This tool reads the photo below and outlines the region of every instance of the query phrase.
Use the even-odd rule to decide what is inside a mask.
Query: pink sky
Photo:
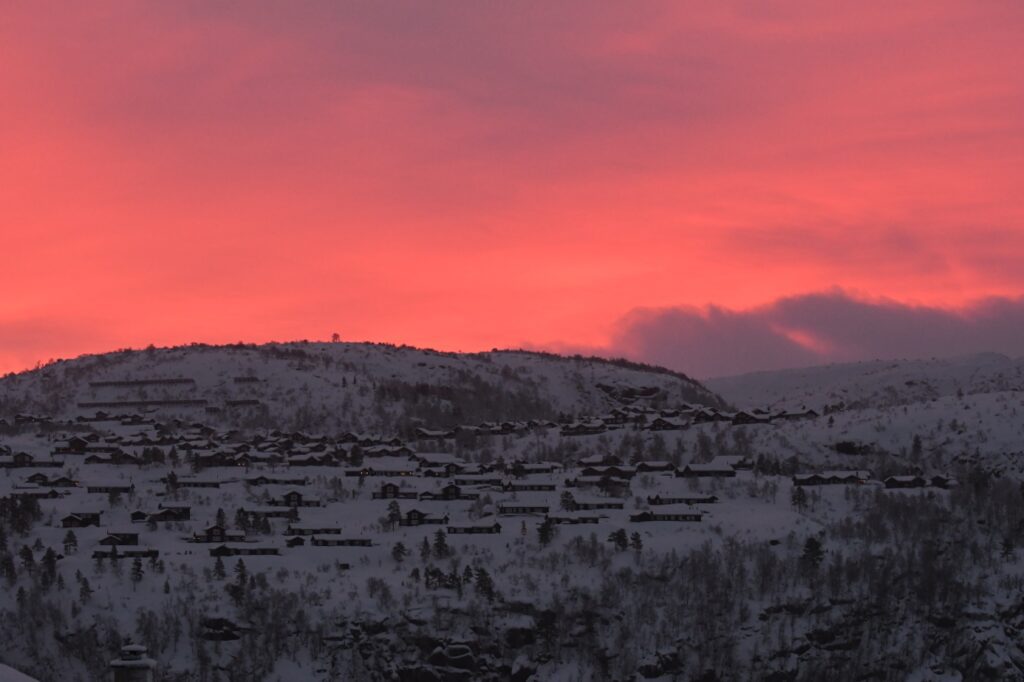
[[[841,288],[861,298],[954,309],[988,296],[1017,297],[1024,291],[1024,2],[976,0],[893,3],[805,2],[587,2],[559,3],[390,2],[386,3],[101,3],[9,2],[0,7],[0,248],[0,372],[22,369],[44,359],[146,344],[343,338],[472,350],[528,344],[619,349],[622,325],[643,310],[713,305],[740,311],[770,307],[779,299]]]

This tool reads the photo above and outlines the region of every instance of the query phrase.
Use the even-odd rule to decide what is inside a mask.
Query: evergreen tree
[[[425,563],[430,559],[431,555],[431,546],[429,541],[427,537],[424,537],[421,546],[420,550],[420,554],[421,560]]]
[[[42,568],[41,575],[43,586],[47,587],[52,583],[56,576],[56,567],[57,557],[52,548],[47,548],[41,560],[40,564]]]
[[[214,576],[219,579],[224,579],[226,575],[225,567],[221,557],[219,555],[216,559],[214,567]]]
[[[392,549],[391,555],[394,561],[398,564],[402,563],[408,554],[408,551],[403,542],[396,542]]]
[[[77,551],[77,537],[73,530],[69,529],[64,537],[63,544],[65,554],[70,554]]]
[[[807,496],[806,492],[802,486],[794,485],[791,494],[791,504],[798,511],[804,511],[807,506]]]
[[[447,544],[446,535],[443,529],[439,529],[434,533],[433,549],[433,553],[436,558],[441,559],[448,557],[451,551]]]
[[[32,549],[24,544],[19,552],[19,556],[21,559],[23,567],[30,575],[34,573],[35,567],[35,558]]]
[[[399,527],[401,520],[401,510],[397,500],[391,500],[387,507],[387,518],[388,524],[391,530],[394,530]]]
[[[803,552],[799,560],[799,566],[801,574],[808,580],[813,579],[817,574],[818,569],[824,558],[824,553],[822,545],[820,541],[813,537],[809,537],[805,542]]]
[[[618,529],[610,534],[608,538],[608,542],[611,542],[617,551],[625,551],[629,546],[629,539],[625,530],[623,529]]]
[[[92,589],[89,585],[89,579],[83,576],[81,581],[79,581],[78,592],[78,600],[84,604],[88,604],[90,599],[92,599]]]
[[[235,581],[240,587],[244,588],[248,581],[248,575],[247,568],[243,560],[240,557],[236,562],[234,569]]]
[[[476,592],[485,598],[489,602],[493,601],[495,595],[495,591],[493,581],[486,569],[481,566],[476,570],[475,583],[475,588]]]
[[[542,523],[538,525],[538,538],[541,545],[546,547],[552,540],[555,533],[555,528],[554,523],[548,518],[546,518]]]
[[[637,532],[633,532],[630,536],[630,545],[639,558],[643,548],[643,543],[641,535]]]
[[[141,557],[135,557],[133,561],[130,577],[133,584],[133,592],[138,584],[142,580],[144,573]]]
[[[235,514],[234,522],[236,529],[246,532],[250,529],[249,517],[243,508],[238,508]]]

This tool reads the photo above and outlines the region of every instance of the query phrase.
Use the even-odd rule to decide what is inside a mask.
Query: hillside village
[[[118,398],[59,407],[55,414],[17,412],[0,421],[0,579],[7,582],[1,660],[41,679],[86,680],[101,677],[126,644],[145,648],[159,680],[392,679],[410,680],[763,679],[932,679],[1022,679],[1016,586],[1023,583],[1016,548],[1024,528],[1018,458],[1010,448],[1021,439],[1017,389],[973,396],[941,396],[909,413],[813,407],[728,409],[723,399],[667,404],[664,375],[601,367],[605,411],[469,423],[408,423],[387,433],[237,426],[181,396],[197,379],[168,373],[88,379],[92,391],[118,391]],[[909,661],[888,629],[914,626],[931,642],[926,659]],[[923,611],[900,594],[923,590],[932,595]],[[253,372],[238,384],[273,382]],[[894,418],[902,428],[878,428]]]

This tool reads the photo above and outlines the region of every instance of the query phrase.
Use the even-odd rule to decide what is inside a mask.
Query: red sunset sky
[[[925,317],[949,333],[921,352],[1024,351],[1024,4],[1018,0],[876,2],[421,2],[11,2],[0,6],[0,372],[24,369],[40,360],[149,344],[343,338],[473,350],[523,345],[627,354],[704,375],[886,354]],[[847,306],[866,313],[872,339],[858,340],[842,324]]]

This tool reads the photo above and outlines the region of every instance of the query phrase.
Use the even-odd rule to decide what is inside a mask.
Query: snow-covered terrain
[[[407,432],[426,421],[438,427],[489,420],[554,418],[562,414],[597,414],[615,406],[637,403],[657,406],[683,402],[722,407],[720,399],[697,382],[669,370],[592,358],[568,358],[533,352],[501,351],[473,354],[450,353],[381,344],[329,343],[291,343],[285,344],[186,347],[117,352],[52,363],[38,370],[0,378],[0,418],[22,412],[67,417],[103,410],[110,412],[162,410],[212,423],[302,429]]]
[[[960,393],[969,394],[1024,390],[1024,358],[1013,359],[995,352],[948,359],[874,361],[831,365],[798,369],[762,372],[706,380],[704,384],[738,406],[764,406],[793,409],[805,405],[821,410],[825,405],[840,405],[851,408],[884,407],[931,400]]]
[[[254,348],[187,348],[87,358],[4,379],[1,386],[10,415],[0,430],[0,660],[45,682],[101,679],[128,639],[147,647],[157,680],[516,680],[1024,680],[1024,562],[1017,556],[1024,537],[1024,393],[983,373],[957,369],[950,380],[932,363],[914,363],[873,385],[859,373],[848,389],[836,378],[815,399],[809,383],[775,384],[801,394],[789,402],[752,392],[726,395],[740,412],[680,376],[636,367],[523,353],[458,356],[382,346],[328,344]],[[942,388],[938,395],[859,405],[896,376]],[[240,419],[225,406],[259,390],[260,409]],[[821,401],[832,392],[857,400]],[[296,408],[309,392],[309,415]],[[950,360],[951,368],[987,361]],[[198,409],[174,401],[207,400]],[[524,390],[535,400],[508,398]]]

